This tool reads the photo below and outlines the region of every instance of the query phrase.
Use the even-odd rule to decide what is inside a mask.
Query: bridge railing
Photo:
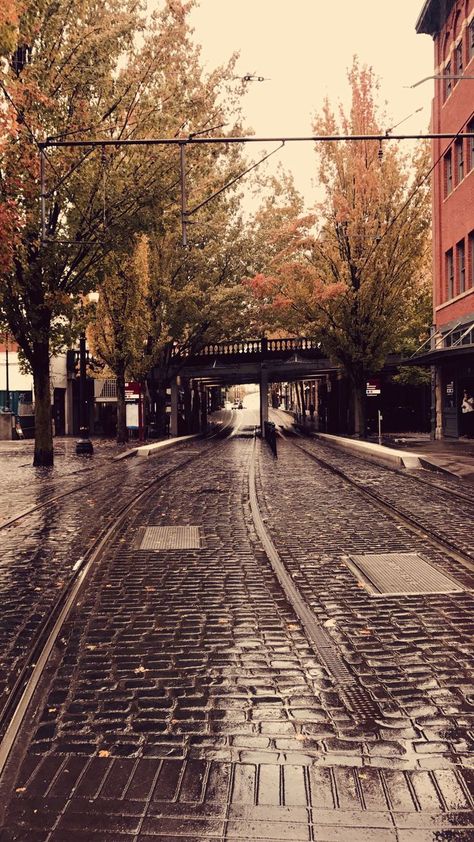
[[[187,357],[191,356],[198,357],[241,355],[263,355],[275,353],[296,353],[300,351],[320,351],[320,342],[313,338],[302,337],[292,338],[285,338],[249,340],[240,340],[208,344],[198,351],[193,353],[176,350],[171,353],[176,357]]]

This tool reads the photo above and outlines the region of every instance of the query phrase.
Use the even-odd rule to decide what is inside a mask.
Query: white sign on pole
[[[138,403],[130,403],[126,402],[126,424],[127,428],[138,429],[139,423]]]

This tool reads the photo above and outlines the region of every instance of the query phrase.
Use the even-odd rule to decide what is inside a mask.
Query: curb
[[[408,470],[421,469],[425,460],[419,454],[413,453],[408,453],[369,442],[346,438],[325,433],[314,433],[316,437],[342,448],[354,454],[385,465],[408,469]]]
[[[146,444],[126,451],[126,452],[114,457],[113,461],[119,461],[119,460],[136,456],[147,457],[159,451],[179,443],[193,439],[199,438],[200,434],[192,434],[184,436],[172,438],[152,444]]]

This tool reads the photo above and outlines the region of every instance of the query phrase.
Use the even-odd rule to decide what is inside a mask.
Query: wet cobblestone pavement
[[[146,460],[127,460],[113,464],[109,457],[117,453],[117,449],[107,443],[92,461],[83,458],[81,472],[75,473],[77,459],[57,460],[58,464],[48,476],[46,487],[42,486],[42,468],[33,485],[26,480],[18,484],[10,501],[10,517],[29,508],[43,498],[48,499],[67,490],[78,488],[76,492],[36,511],[1,530],[2,548],[0,571],[0,591],[2,602],[2,613],[0,621],[0,711],[7,701],[12,686],[22,667],[31,643],[54,604],[58,594],[70,577],[76,564],[94,544],[103,529],[112,522],[122,507],[139,491],[141,486],[188,458],[189,446],[185,444],[152,465]],[[85,485],[83,471],[91,479]],[[69,478],[67,486],[61,481],[65,477]],[[8,498],[5,486],[2,497]]]
[[[358,683],[369,693],[380,715],[370,719],[345,703],[336,679],[310,645],[298,618],[285,596],[257,536],[249,507],[248,468],[254,443],[251,438],[235,438],[214,444],[193,442],[179,453],[145,461],[136,472],[126,459],[112,480],[117,503],[111,504],[110,493],[96,491],[89,512],[78,525],[63,501],[51,526],[50,553],[60,552],[57,574],[43,559],[50,582],[74,564],[81,539],[86,541],[102,518],[110,518],[135,486],[194,452],[202,456],[149,491],[146,502],[131,510],[68,619],[7,772],[10,788],[1,842],[142,842],[155,838],[167,842],[235,839],[340,842],[436,842],[473,839],[472,738],[474,692],[472,670],[472,581],[468,571],[389,519],[287,442],[281,443],[277,462],[263,444],[257,442],[257,491],[266,526],[286,568]],[[467,588],[459,593],[373,598],[363,589],[343,560],[350,552],[420,551]],[[144,526],[199,526],[201,548],[154,551],[138,549],[137,536]],[[16,559],[25,536],[11,537],[10,566],[26,569],[42,525]],[[446,504],[444,498],[423,504],[427,520]],[[13,608],[3,627],[6,641],[15,616]],[[409,483],[395,493],[413,495]],[[28,626],[26,603],[18,608]],[[65,525],[70,525],[71,541],[64,541]],[[18,582],[11,582],[11,597],[18,592]],[[450,530],[449,511],[443,528]]]

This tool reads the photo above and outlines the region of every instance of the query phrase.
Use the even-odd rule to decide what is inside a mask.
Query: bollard
[[[277,458],[276,428],[275,423],[266,421],[264,425],[265,429],[265,439],[270,447],[272,451],[275,458]]]

